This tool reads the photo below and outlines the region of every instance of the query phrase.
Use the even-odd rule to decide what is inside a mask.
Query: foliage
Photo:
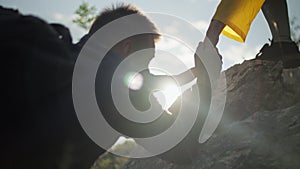
[[[96,14],[97,10],[95,6],[91,6],[86,2],[82,2],[82,3],[75,12],[76,16],[76,18],[72,21],[77,24],[82,28],[86,30],[88,30],[90,27],[92,23],[95,19],[96,18]]]

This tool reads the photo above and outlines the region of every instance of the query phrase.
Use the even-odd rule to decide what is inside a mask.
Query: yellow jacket
[[[213,19],[216,20],[220,21],[226,25],[222,32],[224,35],[240,42],[244,42],[248,33],[251,24],[253,20],[256,16],[263,4],[265,0],[222,0],[219,5]]]

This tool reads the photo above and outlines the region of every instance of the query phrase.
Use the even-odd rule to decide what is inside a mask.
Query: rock
[[[223,116],[221,123],[218,129],[208,141],[196,147],[198,151],[194,161],[188,165],[178,165],[167,162],[155,157],[140,159],[131,159],[123,169],[137,169],[141,168],[154,169],[160,168],[165,169],[229,169],[233,168],[238,169],[254,169],[252,168],[276,169],[284,168],[293,169],[300,168],[300,163],[299,159],[300,155],[300,102],[299,95],[300,69],[283,69],[281,61],[276,63],[269,61],[248,60],[241,64],[234,66],[226,71],[227,85],[228,90],[225,110]]]
[[[227,96],[226,105],[223,118],[223,123],[230,123],[233,121],[241,120],[246,118],[257,111],[264,110],[275,110],[289,107],[300,101],[297,97],[297,92],[299,96],[299,90],[297,87],[300,81],[299,73],[300,71],[298,68],[294,69],[284,70],[281,62],[262,61],[256,60],[249,60],[251,61],[246,61],[242,64],[236,65],[226,71],[227,89]],[[296,74],[292,78],[290,74]]]

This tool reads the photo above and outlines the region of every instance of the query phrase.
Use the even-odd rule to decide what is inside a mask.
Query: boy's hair
[[[142,11],[137,8],[136,7],[129,4],[128,5],[120,4],[115,4],[117,5],[112,5],[112,7],[110,8],[106,8],[99,14],[94,22],[91,27],[89,34],[93,34],[94,33],[101,28],[110,22],[111,22],[122,17],[127,16],[133,14],[138,14],[143,20],[144,24],[154,32],[154,39],[155,41],[159,40],[160,36],[155,25],[149,19],[149,18],[142,13]]]

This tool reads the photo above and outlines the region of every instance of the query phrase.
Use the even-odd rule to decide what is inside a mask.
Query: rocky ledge
[[[142,168],[149,169],[231,169],[257,169],[261,168],[266,169],[296,169],[300,168],[300,88],[300,68],[290,69],[283,69],[281,62],[250,60],[238,65],[236,65],[226,71],[227,87],[227,99],[224,114],[220,125],[212,137],[206,142],[197,147],[198,153],[192,163],[187,165],[178,165],[164,161],[158,158],[154,157],[142,159],[130,159],[123,169],[138,169]]]

